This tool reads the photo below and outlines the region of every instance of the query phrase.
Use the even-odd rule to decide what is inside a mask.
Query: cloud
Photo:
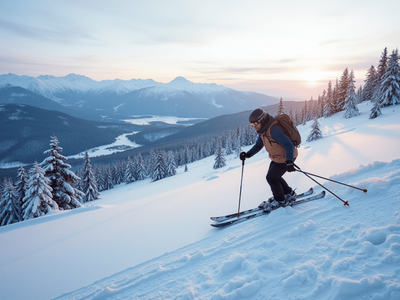
[[[6,31],[14,35],[17,35],[26,38],[36,40],[47,41],[65,44],[70,44],[85,41],[96,41],[97,39],[83,30],[71,27],[67,27],[61,28],[54,26],[51,28],[41,28],[25,24],[18,23],[4,20],[0,20],[0,30]]]

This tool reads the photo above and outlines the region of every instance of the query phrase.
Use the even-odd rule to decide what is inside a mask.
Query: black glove
[[[241,152],[240,154],[240,158],[243,162],[245,159],[250,157],[248,153],[246,152]]]
[[[289,172],[293,172],[297,170],[295,169],[293,161],[286,161],[286,170]]]

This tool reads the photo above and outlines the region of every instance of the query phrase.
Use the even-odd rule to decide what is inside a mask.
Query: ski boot
[[[264,212],[271,212],[273,209],[272,203],[273,201],[277,202],[272,198],[270,198],[266,201],[263,201],[258,207],[258,208],[263,209]]]
[[[282,201],[278,201],[281,207],[292,206],[294,203],[296,199],[297,195],[293,189],[292,192],[290,194],[286,194],[284,200]]]

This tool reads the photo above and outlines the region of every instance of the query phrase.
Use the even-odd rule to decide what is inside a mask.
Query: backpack
[[[284,132],[289,138],[292,142],[294,146],[298,148],[300,146],[301,142],[301,136],[297,128],[294,124],[290,117],[286,114],[283,113],[274,117],[274,120],[276,120],[281,128],[282,128]]]

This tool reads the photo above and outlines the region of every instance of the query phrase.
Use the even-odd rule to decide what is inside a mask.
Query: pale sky
[[[329,80],[335,81],[342,73],[345,68],[354,69],[357,85],[363,84],[368,67],[377,64],[385,46],[389,53],[400,46],[400,0],[239,0],[63,0],[0,0],[0,74],[10,73],[33,76],[45,75],[64,76],[70,73],[84,75],[95,80],[114,79],[151,79],[167,83],[179,75],[197,83],[215,83],[243,91],[253,91],[277,97],[315,98],[326,89]]]

